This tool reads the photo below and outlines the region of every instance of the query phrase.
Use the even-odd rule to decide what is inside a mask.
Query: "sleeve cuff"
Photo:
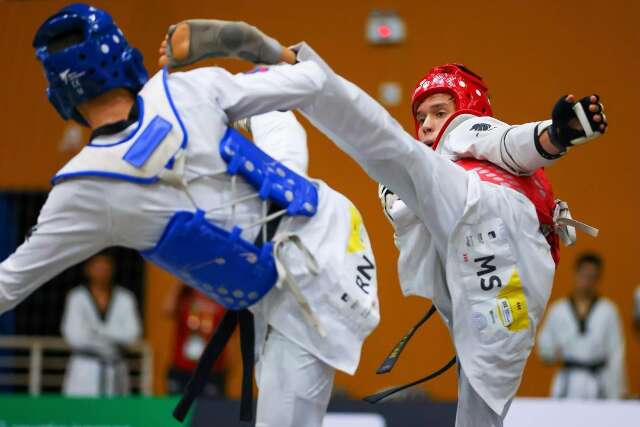
[[[547,160],[554,160],[560,158],[564,153],[562,152],[558,154],[554,155],[546,152],[542,146],[540,142],[540,135],[549,128],[552,124],[552,120],[548,120],[539,123],[535,128],[534,133],[534,141],[535,147],[540,156]]]

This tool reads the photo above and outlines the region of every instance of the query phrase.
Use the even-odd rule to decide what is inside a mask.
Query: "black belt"
[[[86,349],[74,349],[70,352],[72,357],[79,357],[91,359],[99,364],[99,382],[98,386],[100,395],[107,395],[107,375],[106,368],[110,366],[114,368],[125,362],[118,351],[113,357],[107,358],[97,352]],[[114,374],[114,390],[116,394],[124,394],[128,391],[123,386],[117,371]]]
[[[173,415],[178,421],[183,422],[196,398],[201,395],[208,378],[209,373],[224,349],[238,324],[240,331],[240,341],[243,369],[240,412],[240,420],[249,422],[253,421],[253,372],[255,361],[255,332],[252,314],[248,309],[237,311],[228,311],[223,318],[215,333],[209,340],[199,359],[197,366],[186,386],[183,396],[174,409]],[[276,232],[282,218],[282,215],[266,223],[267,241],[272,239]],[[264,242],[261,229],[255,241],[256,246],[262,246]],[[278,208],[273,202],[269,207],[268,215],[277,212]]]
[[[604,368],[606,367],[606,361],[603,360],[594,362],[582,362],[574,360],[569,359],[565,359],[562,364],[563,368],[569,369],[573,369],[584,370],[591,372],[592,374],[596,374]]]
[[[97,352],[89,350],[83,350],[75,349],[71,351],[71,356],[75,356],[87,358],[95,359],[99,361],[104,364],[110,365],[114,365],[122,362],[122,357],[118,354],[112,357],[107,358]]]
[[[385,374],[391,371],[404,348],[417,330],[437,311],[433,303],[427,312],[402,338],[399,342],[392,350],[375,373],[379,374]],[[364,400],[370,403],[374,404],[400,391],[428,381],[441,375],[453,366],[457,360],[456,355],[452,359],[439,369],[424,377],[409,383],[402,385],[365,397]]]

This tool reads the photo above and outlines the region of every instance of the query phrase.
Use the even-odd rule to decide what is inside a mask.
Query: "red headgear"
[[[427,96],[437,93],[447,93],[452,96],[456,105],[456,115],[464,113],[485,116],[492,116],[492,111],[487,92],[488,90],[481,77],[471,71],[461,64],[448,64],[432,68],[419,82],[412,96],[412,112],[416,127],[416,135],[420,124],[416,119],[416,110]]]

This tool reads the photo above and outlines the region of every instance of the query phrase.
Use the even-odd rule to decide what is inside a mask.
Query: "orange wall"
[[[154,70],[157,44],[169,24],[188,17],[210,17],[247,20],[287,44],[306,39],[336,70],[374,95],[380,82],[392,79],[401,83],[406,95],[428,67],[445,62],[462,61],[482,75],[490,85],[495,115],[508,122],[516,123],[546,118],[554,101],[564,93],[586,94],[595,90],[603,96],[611,126],[606,138],[574,152],[549,171],[558,195],[570,202],[575,216],[602,229],[597,241],[583,235],[576,248],[564,250],[552,298],[567,294],[571,281],[571,261],[579,250],[595,249],[604,253],[607,263],[602,292],[619,304],[628,340],[627,353],[632,389],[638,393],[640,348],[631,333],[632,289],[640,280],[637,269],[640,237],[634,222],[640,213],[636,169],[639,146],[635,139],[637,116],[635,105],[640,97],[638,80],[640,37],[636,22],[640,8],[634,1],[562,1],[420,2],[404,0],[298,2],[290,1],[263,2],[238,0],[232,2],[183,0],[179,2],[159,1],[96,1],[96,5],[109,8],[131,41],[145,53],[147,66]],[[379,270],[382,323],[365,345],[362,364],[355,378],[340,374],[336,384],[359,396],[387,385],[413,379],[443,364],[453,352],[448,335],[440,321],[435,321],[416,336],[393,374],[383,378],[372,374],[389,349],[429,305],[425,300],[402,298],[397,281],[391,231],[379,209],[375,186],[354,163],[309,126],[312,175],[323,179],[350,197],[363,213],[374,244]],[[56,148],[64,127],[43,96],[45,83],[30,46],[32,35],[42,20],[64,3],[57,1],[38,2],[0,1],[0,122],[5,136],[0,149],[0,188],[47,188],[47,180],[66,159]],[[160,316],[162,298],[172,279],[162,272],[149,268],[145,322],[147,338],[156,346],[156,391],[163,390],[162,372],[167,362],[166,349],[171,336],[171,324]],[[364,24],[369,9],[392,7],[406,19],[409,39],[399,47],[371,47],[363,40]],[[552,372],[531,356],[519,394],[540,396],[546,394]],[[452,372],[424,387],[435,397],[454,398],[456,377]],[[402,107],[389,109],[409,130],[411,126],[406,96]],[[246,65],[224,62],[237,71]],[[233,374],[234,391],[239,378]]]

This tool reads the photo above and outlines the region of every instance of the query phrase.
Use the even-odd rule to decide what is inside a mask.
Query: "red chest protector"
[[[556,203],[551,185],[546,176],[543,169],[538,169],[532,176],[516,176],[489,162],[481,160],[471,159],[461,159],[455,162],[460,166],[469,171],[475,171],[482,181],[488,182],[509,187],[525,195],[534,205],[543,232],[550,246],[552,256],[556,264],[559,262],[559,238],[554,230],[553,215]]]

